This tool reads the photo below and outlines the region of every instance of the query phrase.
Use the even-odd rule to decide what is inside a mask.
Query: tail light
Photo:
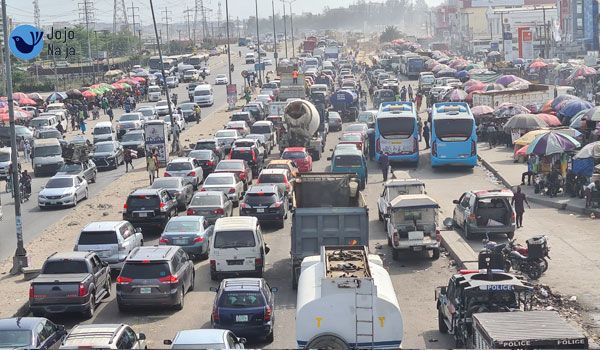
[[[397,246],[399,243],[399,237],[397,232],[394,232],[393,235],[393,240],[394,246]]]
[[[88,294],[88,290],[87,286],[84,283],[80,283],[79,286],[79,297],[83,297],[87,295]]]
[[[472,213],[472,214],[469,215],[467,219],[470,222],[475,222],[476,220],[476,215]]]
[[[252,158],[253,162],[257,162],[256,152],[253,150],[252,151]]]
[[[475,156],[476,154],[476,143],[477,142],[473,141],[471,143],[471,156]]]
[[[164,172],[164,177],[171,177],[171,176],[168,172]]]
[[[219,320],[219,314],[218,309],[217,307],[213,307],[212,314],[212,315],[213,322],[218,322]]]
[[[116,283],[121,284],[127,284],[133,281],[133,279],[131,278],[126,277],[118,276],[116,280]]]
[[[375,147],[378,154],[379,153],[381,152],[381,148],[380,141],[378,138],[375,143]]]
[[[516,213],[512,212],[511,217],[511,223],[514,223],[516,218],[515,219],[515,214]]]
[[[223,215],[225,213],[223,208],[219,208],[212,211],[213,214]]]
[[[440,242],[441,240],[441,234],[439,230],[436,230],[435,233],[436,241]]]
[[[213,166],[216,164],[212,161],[207,161],[206,164],[208,166]]]
[[[193,171],[189,173],[188,172],[187,176],[196,176],[196,172],[194,171]]]
[[[435,157],[437,157],[437,143],[434,141],[431,145],[431,155]]]
[[[203,187],[199,190],[202,191],[207,191],[207,189]]]
[[[192,241],[195,243],[200,243],[204,242],[204,237],[200,236],[198,237],[197,237]]]
[[[160,244],[168,244],[169,242],[169,240],[165,238],[160,238],[159,243]]]
[[[159,206],[161,209],[165,207],[166,205],[166,203],[164,202],[160,202]]]
[[[209,265],[210,265],[210,269],[214,271],[215,269],[216,271],[216,261],[214,260],[210,260]]]
[[[262,267],[263,265],[263,259],[261,258],[256,258],[255,261],[255,268],[258,267]]]
[[[32,285],[30,285],[29,292],[29,298],[32,299],[35,297],[34,290],[34,286]]]
[[[170,276],[167,276],[159,278],[159,282],[164,283],[177,283],[178,281],[178,277],[172,275],[168,275]]]
[[[240,172],[239,175],[240,179],[242,180],[246,180],[246,173],[244,172]]]
[[[234,188],[230,188],[228,192],[230,194],[234,194],[236,191],[236,189]]]
[[[419,148],[419,145],[418,138],[414,138],[413,141],[414,139],[414,146],[413,150],[414,152],[418,152]]]
[[[187,215],[195,215],[195,210],[193,209],[187,209],[186,214]]]
[[[271,319],[272,314],[272,310],[269,305],[265,307],[264,316],[264,321],[270,321]]]
[[[128,207],[127,203],[124,203],[123,208],[124,209],[126,209],[124,210],[128,209]]]
[[[245,209],[249,207],[248,204],[242,202],[241,204],[240,202],[240,208],[241,208]]]
[[[269,207],[273,208],[277,208],[281,207],[282,203],[283,202],[276,202],[274,203]]]

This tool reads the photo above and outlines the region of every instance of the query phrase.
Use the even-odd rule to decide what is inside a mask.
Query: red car
[[[300,172],[308,172],[312,171],[312,158],[307,151],[305,147],[289,147],[285,149],[281,155],[281,159],[288,159],[294,162],[296,166]]]
[[[350,132],[352,133],[344,133],[339,139],[339,143],[337,144],[352,144],[356,145],[357,149],[361,151],[362,152],[364,152],[364,139],[360,133]]]

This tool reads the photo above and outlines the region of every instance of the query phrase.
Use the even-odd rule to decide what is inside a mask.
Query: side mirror
[[[138,336],[138,340],[146,340],[146,335],[143,333],[139,333]]]
[[[459,201],[457,200],[453,200],[452,203],[455,204],[459,204]]]
[[[265,254],[268,254],[270,250],[270,249],[266,243],[265,244]]]
[[[108,262],[104,261],[101,262],[101,263],[103,267],[108,267],[109,266]]]
[[[276,287],[271,287],[271,292],[278,292],[278,288]]]
[[[216,287],[210,287],[209,290],[213,292],[218,292],[218,288]]]
[[[166,345],[170,345],[172,344],[172,340],[170,339],[165,339],[164,341],[163,339],[163,344]]]
[[[245,338],[238,338],[238,343],[243,344],[245,344],[247,341],[247,339]]]

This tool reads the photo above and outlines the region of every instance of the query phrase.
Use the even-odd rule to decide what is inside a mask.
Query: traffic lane
[[[21,205],[23,226],[23,237],[26,244],[35,238],[53,223],[63,218],[71,208],[59,208],[40,210],[37,204],[37,195],[50,177],[33,177],[32,182],[32,194],[29,200]],[[3,212],[3,219],[0,223],[0,232],[12,233],[15,229],[14,201],[8,193],[0,194]],[[98,172],[96,183],[89,185],[90,197],[97,194],[125,173],[124,167],[122,166],[115,170]],[[215,89],[215,102],[213,106],[202,109],[204,118],[208,117],[226,104],[226,91],[224,86],[222,89]],[[4,244],[0,245],[0,259],[4,259],[13,255],[16,244],[16,235],[7,233],[4,238]],[[227,63],[226,56],[222,56],[210,59],[211,75],[227,72]],[[108,117],[103,115],[97,120],[88,120],[88,132],[84,135],[91,140],[91,131],[97,122],[108,120]],[[179,95],[187,97],[187,84],[182,84],[173,91]],[[144,167],[144,159],[134,161],[134,167]],[[125,112],[121,109],[117,109],[115,117],[117,118]],[[154,105],[154,103],[142,102],[138,106]],[[237,78],[233,76],[234,82],[241,82],[241,76]],[[80,133],[69,132],[70,137]],[[185,131],[182,135],[182,140],[186,140]],[[85,201],[81,201],[79,205],[85,205]]]

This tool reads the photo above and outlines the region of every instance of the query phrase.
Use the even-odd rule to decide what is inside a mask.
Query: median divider
[[[466,269],[470,270],[474,269],[478,269],[478,255],[463,238],[454,230],[449,229],[441,232],[441,244],[446,250],[451,258],[455,262],[457,267],[461,269]]]

